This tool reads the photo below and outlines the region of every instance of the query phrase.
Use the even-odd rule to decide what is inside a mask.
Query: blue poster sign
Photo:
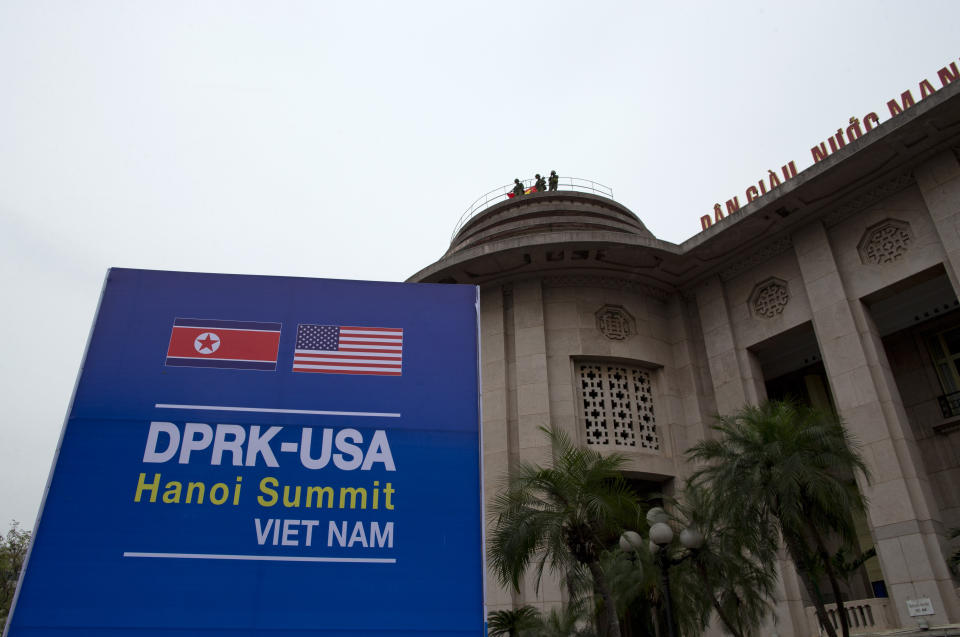
[[[111,269],[109,274],[9,627],[10,637],[102,635],[255,636],[482,635],[484,630],[477,310],[476,288],[469,286],[387,283]]]

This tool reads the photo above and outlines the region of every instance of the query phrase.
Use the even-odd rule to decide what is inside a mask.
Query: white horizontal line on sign
[[[334,352],[329,354],[319,354],[313,355],[299,354],[295,357],[295,361],[303,360],[306,361],[321,360],[334,361],[347,359],[356,360],[357,362],[382,360],[393,362],[402,362],[401,354],[378,354],[370,355],[354,353],[342,353]]]
[[[403,338],[402,331],[398,332],[390,332],[366,330],[348,329],[341,328],[340,332],[342,336],[343,334],[353,335],[370,335],[384,337],[389,337],[399,339]]]
[[[200,405],[172,404],[156,403],[154,407],[164,409],[183,409],[240,412],[273,413],[292,414],[324,415],[367,417],[380,417],[399,418],[401,413],[379,412],[328,411],[320,410],[286,409],[272,408],[246,407]]]
[[[124,557],[184,559],[231,560],[254,561],[316,562],[341,563],[375,563],[392,564],[397,562],[396,558],[350,558],[328,557],[293,556],[243,555],[217,554],[181,553],[123,552]]]

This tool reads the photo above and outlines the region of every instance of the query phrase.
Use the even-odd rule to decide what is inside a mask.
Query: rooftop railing
[[[512,183],[491,190],[480,197],[471,204],[459,219],[451,236],[451,243],[462,228],[474,217],[494,204],[507,200],[513,192],[514,184]],[[612,189],[592,180],[573,177],[559,177],[558,190],[568,190],[592,193],[612,199],[613,195]],[[534,178],[521,181],[525,189],[531,188],[535,182]]]

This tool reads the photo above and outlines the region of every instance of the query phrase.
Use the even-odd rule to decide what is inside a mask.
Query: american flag
[[[392,328],[299,324],[293,364],[293,372],[306,372],[400,376],[402,368],[402,354],[403,328]]]

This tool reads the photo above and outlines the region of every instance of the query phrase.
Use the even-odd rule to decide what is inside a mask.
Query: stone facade
[[[928,618],[931,625],[960,622],[960,600],[946,564],[948,528],[960,527],[960,393],[960,267],[960,82],[930,97],[707,230],[678,245],[656,239],[630,210],[607,198],[575,192],[542,193],[497,204],[481,212],[462,228],[443,257],[410,280],[480,285],[485,486],[489,498],[518,461],[544,462],[550,451],[539,428],[555,424],[581,444],[628,455],[627,476],[668,492],[691,471],[683,452],[706,435],[713,416],[791,390],[815,404],[833,405],[861,445],[872,479],[859,484],[870,503],[860,545],[876,547],[878,557],[867,564],[856,590],[863,598],[889,596],[881,606],[890,627],[916,625],[905,609],[908,598],[929,597],[937,614]],[[816,635],[796,572],[786,558],[781,565],[776,632],[784,637]],[[560,582],[545,577],[538,590],[528,581],[519,593],[500,588],[492,577],[488,579],[488,605],[492,611],[526,603],[548,607],[564,600]]]

